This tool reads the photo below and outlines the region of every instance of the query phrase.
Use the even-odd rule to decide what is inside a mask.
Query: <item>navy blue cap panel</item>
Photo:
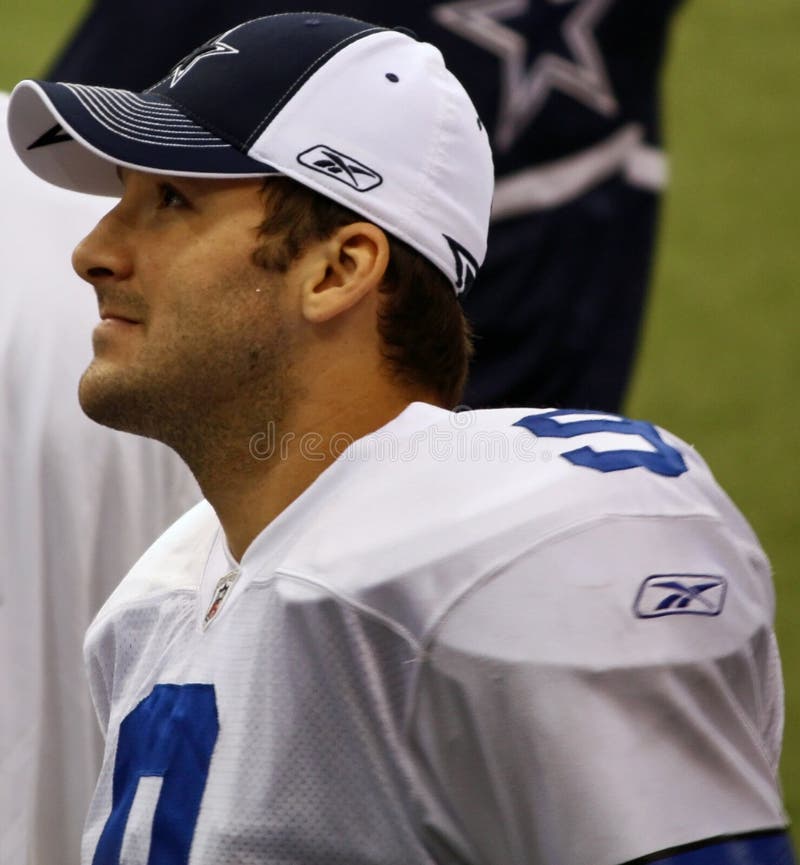
[[[355,19],[312,13],[292,13],[252,22],[211,39],[179,62],[164,79],[148,91],[163,95],[203,127],[214,132],[239,149],[246,150],[298,88],[328,59],[353,41],[382,29]]]
[[[192,123],[162,97],[154,94],[135,94],[123,91],[47,82],[38,82],[65,122],[76,135],[113,160],[162,172],[222,174],[245,174],[262,175],[271,173],[270,166],[252,159],[220,139]],[[148,116],[153,116],[153,122],[148,122]]]

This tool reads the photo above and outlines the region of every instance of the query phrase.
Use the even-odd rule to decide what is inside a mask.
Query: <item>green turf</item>
[[[778,600],[778,623],[787,689],[787,713],[783,768],[784,789],[789,813],[800,819],[800,631],[792,626],[795,611],[800,610],[800,583],[792,578],[800,550],[794,494],[800,485],[800,454],[794,440],[800,421],[795,385],[800,379],[800,350],[797,319],[800,248],[798,241],[800,194],[798,86],[800,82],[800,5],[794,0],[705,0],[689,4],[675,26],[667,85],[667,132],[672,160],[672,182],[663,216],[660,252],[640,358],[628,408],[629,414],[653,418],[695,444],[753,524],[773,562]]]
[[[0,45],[0,89],[9,90],[20,78],[40,76],[81,17],[83,10],[89,5],[88,0],[2,0],[0,7]]]
[[[795,0],[695,0],[689,3],[676,24],[667,81],[667,133],[672,155],[673,181],[664,212],[662,237],[645,336],[627,412],[658,421],[696,445],[757,530],[774,563],[778,600],[778,622],[787,688],[787,727],[782,771],[789,814],[800,816],[800,630],[792,627],[794,611],[800,610],[800,582],[792,579],[800,548],[793,497],[800,484],[800,453],[793,436],[800,428],[800,414],[793,387],[800,379],[800,348],[796,337],[800,248],[796,235],[800,226],[800,114],[797,95],[800,82],[800,4]],[[9,88],[18,78],[40,73],[86,4],[72,0],[3,0],[0,22],[4,48],[0,55],[0,87]]]

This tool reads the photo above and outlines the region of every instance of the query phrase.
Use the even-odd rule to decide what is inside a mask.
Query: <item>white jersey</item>
[[[613,865],[698,840],[781,827],[786,824],[776,777],[782,726],[782,683],[772,626],[773,594],[768,563],[751,530],[691,447],[649,425],[605,415],[510,409],[455,414],[417,402],[381,430],[352,444],[312,485],[254,540],[239,563],[232,560],[214,510],[204,502],[185,515],[144,555],[99,614],[87,634],[86,651],[95,703],[106,734],[105,760],[87,825],[82,856],[86,865],[156,861],[197,865],[453,865]]]
[[[158,534],[200,496],[190,474],[173,453],[157,443],[103,429],[83,416],[77,400],[77,381],[91,358],[91,329],[99,321],[94,293],[69,267],[72,248],[109,207],[108,202],[59,190],[30,175],[10,148],[5,123],[7,97],[0,95],[0,233],[3,249],[0,271],[0,563],[0,864],[9,865],[75,865],[79,860],[82,827],[102,757],[102,741],[89,696],[81,651],[85,629],[119,580]]]

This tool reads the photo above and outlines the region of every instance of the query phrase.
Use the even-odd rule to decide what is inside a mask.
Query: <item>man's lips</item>
[[[130,324],[141,324],[139,320],[120,311],[104,309],[100,311],[100,319],[104,322],[120,322]]]

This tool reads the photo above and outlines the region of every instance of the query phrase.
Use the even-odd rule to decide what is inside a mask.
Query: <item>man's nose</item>
[[[120,281],[126,279],[131,273],[132,260],[126,239],[127,230],[114,208],[100,220],[93,230],[77,245],[72,256],[72,265],[78,276],[93,285],[100,280],[109,280]]]

